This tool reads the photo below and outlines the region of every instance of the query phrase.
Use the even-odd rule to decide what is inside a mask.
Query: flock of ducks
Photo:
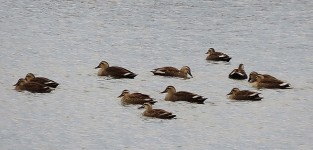
[[[285,82],[267,74],[260,74],[254,71],[249,74],[249,79],[244,69],[244,65],[240,64],[238,68],[234,69],[229,75],[229,79],[243,80],[248,79],[248,82],[254,87],[258,89],[262,88],[277,89],[284,89],[291,88],[289,83]],[[148,95],[140,93],[130,93],[129,90],[123,90],[120,96],[122,104],[138,104],[142,106],[138,108],[145,108],[145,111],[143,112],[143,116],[152,117],[163,119],[171,119],[176,117],[176,115],[162,109],[153,109],[152,105],[158,101],[156,101]],[[28,91],[34,93],[49,93],[59,85],[58,83],[54,81],[44,77],[35,77],[33,73],[28,73],[25,78],[20,78],[15,85],[15,90],[20,91]],[[164,99],[166,101],[184,101],[192,103],[203,104],[207,98],[197,94],[185,91],[179,91],[177,92],[174,86],[167,86],[165,90],[160,93],[167,93]],[[109,66],[108,62],[102,60],[95,69],[100,68],[97,74],[99,76],[108,76],[112,78],[118,79],[123,78],[133,79],[138,75],[124,68],[116,66]],[[160,76],[175,77],[179,78],[188,79],[193,78],[191,70],[188,66],[184,66],[180,69],[169,66],[154,69],[151,72],[155,75]],[[233,88],[230,93],[227,94],[229,99],[233,100],[246,101],[259,101],[263,98],[258,95],[262,93],[246,90],[241,90],[238,88]],[[216,52],[213,48],[209,48],[207,54],[206,60],[213,61],[223,61],[228,62],[232,59],[228,55],[221,52]]]

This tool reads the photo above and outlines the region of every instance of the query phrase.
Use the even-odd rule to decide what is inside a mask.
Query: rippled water
[[[313,124],[312,97],[313,79],[312,75],[313,69],[313,20],[313,2],[308,0],[266,1],[251,0],[241,1],[189,1],[185,0],[159,1],[136,0],[132,1],[111,0],[107,1],[88,0],[74,1],[69,0],[47,1],[38,1],[26,0],[10,1],[4,0],[0,5],[0,34],[0,56],[0,79],[0,108],[0,149],[153,149],[313,149]],[[285,90],[260,90],[264,99],[259,102],[232,102],[225,97],[233,87],[257,91],[245,81],[235,81],[227,78],[232,69],[237,67],[239,63],[244,63],[246,72],[256,71],[271,74],[292,84],[293,89]],[[165,109],[174,113],[178,118],[174,120],[149,119],[141,116],[142,110],[138,110],[136,106],[123,107],[117,97],[125,88],[133,92],[140,92],[148,94],[160,101],[153,107]],[[34,94],[26,92],[16,92],[13,86],[19,78],[23,77],[29,72],[55,80],[60,83],[59,87],[50,94]],[[93,69],[103,59],[114,65],[121,66],[139,74],[134,80],[111,80],[96,76],[97,70]],[[183,102],[167,102],[162,99],[166,96],[159,93],[169,85],[174,85],[178,91],[183,90],[197,93],[208,98],[205,105],[192,104]],[[157,67],[168,66],[180,67],[188,64],[195,78],[187,80],[154,76],[149,71]],[[231,55],[232,59],[229,63],[210,63],[205,60],[205,53],[210,46]]]

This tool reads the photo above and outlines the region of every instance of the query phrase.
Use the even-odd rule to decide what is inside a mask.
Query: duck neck
[[[171,98],[176,92],[174,89],[169,90],[167,92],[167,96],[166,94],[165,100],[169,101]]]
[[[188,72],[188,71],[184,69],[181,69],[180,72],[186,79]]]
[[[24,88],[20,85],[17,85],[15,88],[15,90],[20,91],[24,90],[22,89]]]
[[[145,112],[151,111],[152,110],[152,106],[150,105],[145,105]]]

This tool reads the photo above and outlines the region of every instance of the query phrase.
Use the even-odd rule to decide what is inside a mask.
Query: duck
[[[173,77],[177,77],[187,79],[188,79],[190,78],[186,75],[189,74],[191,78],[193,77],[191,73],[191,71],[190,67],[186,66],[183,66],[179,71],[177,68],[169,66],[164,67],[158,68],[157,68],[152,71],[151,72],[155,75],[164,76]]]
[[[233,79],[242,80],[246,79],[248,78],[246,73],[244,69],[244,65],[242,64],[240,64],[238,68],[239,69],[235,69],[229,74],[229,78]]]
[[[206,60],[217,61],[224,61],[229,62],[231,59],[232,58],[228,56],[228,55],[221,52],[216,52],[214,48],[209,48],[207,53],[205,53],[209,55],[206,57]]]
[[[158,101],[156,101],[148,95],[140,93],[130,93],[129,90],[123,90],[123,91],[120,96],[117,97],[120,98],[121,96],[121,100],[123,104],[141,104],[141,105],[148,102],[152,104],[156,103]]]
[[[264,78],[263,81],[267,81],[278,80],[277,78],[271,75],[267,74],[260,74],[255,71],[252,71],[249,75],[249,77],[248,82],[252,83],[253,82],[256,80],[256,76],[259,75],[263,75]]]
[[[197,94],[192,93],[190,92],[182,91],[176,92],[176,90],[174,86],[167,86],[167,88],[162,92],[160,93],[167,93],[166,97],[165,95],[165,100],[168,101],[174,101],[172,102],[179,101],[186,101],[191,103],[204,104],[204,101],[208,98],[204,98],[204,97]]]
[[[145,110],[142,114],[143,116],[156,118],[163,119],[172,119],[176,117],[176,115],[172,114],[172,113],[162,109],[153,109],[151,103],[145,103],[140,107],[138,108],[145,108]]]
[[[36,76],[32,73],[28,73],[25,77],[25,80],[28,82],[34,82],[42,84],[48,86],[52,88],[55,88],[60,84],[56,82],[47,78],[43,77],[34,77]]]
[[[24,78],[20,78],[16,84],[14,84],[15,88],[15,90],[20,92],[25,90],[33,93],[49,93],[53,90],[50,87],[36,82],[27,82]]]
[[[264,97],[261,97],[258,95],[262,93],[260,93],[247,90],[241,90],[238,88],[233,88],[230,93],[227,94],[229,99],[236,100],[246,100],[255,101],[259,101]]]
[[[254,82],[249,82],[251,83],[253,87],[255,87],[259,89],[261,88],[276,89],[290,89],[291,87],[292,86],[288,83],[275,78],[267,78],[263,75],[259,75],[261,74],[258,75],[254,78],[253,78],[250,80]]]
[[[100,68],[101,68],[98,72],[97,76],[110,76],[110,77],[119,79],[120,78],[126,78],[133,79],[138,75],[124,68],[116,66],[111,66],[110,68],[108,62],[104,61],[101,61],[97,67],[95,67],[95,69]]]

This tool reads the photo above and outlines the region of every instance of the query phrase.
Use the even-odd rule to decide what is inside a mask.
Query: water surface
[[[290,0],[284,1],[200,1],[175,0],[171,1],[147,1],[143,0],[129,1],[112,0],[108,1],[87,0],[83,1],[38,1],[24,0],[22,1],[5,1],[1,3],[0,19],[1,29],[0,44],[0,79],[0,117],[0,141],[1,149],[157,149],[313,149],[312,139],[313,121],[312,111],[313,65],[313,32],[313,2],[306,0],[294,1]],[[246,72],[256,71],[271,74],[283,80],[290,82],[294,89],[286,90],[259,90],[264,98],[261,102],[232,102],[225,96],[234,87],[257,91],[249,85],[247,81],[237,81],[228,79],[228,74],[241,63],[245,63]],[[118,97],[124,89],[148,94],[160,101],[153,107],[165,109],[174,113],[178,118],[174,120],[149,119],[141,116],[142,110],[138,110],[136,106],[122,106]],[[26,92],[15,92],[12,85],[29,72],[52,79],[60,83],[59,87],[50,94],[34,94]],[[197,93],[208,98],[204,105],[181,102],[174,103],[163,101],[165,95],[159,94],[169,85],[174,85],[178,91],[183,90]],[[102,59],[111,64],[124,67],[138,74],[135,79],[108,80],[107,78],[95,76],[98,70],[94,69]],[[149,71],[157,67],[168,66],[181,67],[187,64],[191,69],[194,78],[186,80],[153,76]],[[205,60],[205,53],[210,46],[231,55],[232,59],[229,63],[210,63]]]

